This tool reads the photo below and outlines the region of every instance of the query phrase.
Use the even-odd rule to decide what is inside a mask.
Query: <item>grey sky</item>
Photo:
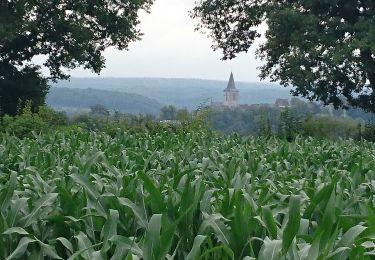
[[[112,48],[105,51],[106,63],[106,67],[101,73],[100,77],[149,77],[194,78],[227,80],[232,69],[235,75],[236,80],[247,81],[260,81],[257,77],[258,73],[257,68],[260,64],[260,60],[255,60],[254,47],[246,54],[242,54],[234,60],[225,62],[220,60],[221,56],[221,51],[214,52],[211,48],[212,42],[206,35],[194,31],[195,22],[189,16],[187,12],[193,8],[195,0],[156,0],[149,14],[142,14],[140,28],[144,35],[140,41],[131,44],[129,51],[119,51]],[[97,75],[82,69],[77,69],[71,72],[72,76],[86,76],[93,77]]]

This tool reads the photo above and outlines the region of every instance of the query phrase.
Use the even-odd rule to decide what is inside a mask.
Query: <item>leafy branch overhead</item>
[[[81,66],[98,74],[105,65],[105,60],[102,53],[107,47],[114,46],[120,49],[127,49],[130,43],[140,38],[141,34],[137,27],[139,23],[139,10],[148,11],[153,0],[121,0],[115,1],[105,0],[59,1],[49,0],[43,1],[21,0],[0,1],[0,116],[4,114],[16,115],[17,106],[21,106],[27,100],[32,100],[34,109],[43,104],[49,88],[47,80],[67,79],[69,75],[66,71]],[[40,67],[34,64],[34,59],[37,55],[45,57],[44,67],[49,71],[48,79],[40,73]]]
[[[126,49],[131,41],[139,40],[140,32],[136,27],[139,23],[138,14],[139,9],[148,10],[153,0],[130,1],[126,0],[114,1],[54,1],[50,0],[46,1],[14,0],[12,1],[1,1],[0,6],[0,57],[1,63],[8,63],[16,66],[23,65],[37,55],[47,55],[49,59],[44,63],[50,70],[52,78],[63,78],[67,76],[61,69],[65,67],[71,69],[81,65],[98,73],[104,66],[104,59],[101,54],[104,49],[110,46],[115,46],[120,49]]]
[[[286,86],[294,86],[292,93],[303,96],[311,100],[319,100],[327,104],[332,104],[336,107],[352,105],[375,113],[375,2],[370,0],[353,1],[349,0],[324,1],[308,0],[280,1],[238,0],[201,0],[192,12],[192,16],[199,19],[200,23],[197,29],[208,29],[211,37],[215,40],[214,49],[223,49],[223,59],[231,59],[241,52],[246,52],[257,38],[261,37],[260,25],[267,24],[267,31],[263,34],[266,40],[259,48],[256,55],[266,62],[261,68],[260,78],[264,79],[269,77],[274,81],[279,81]]]

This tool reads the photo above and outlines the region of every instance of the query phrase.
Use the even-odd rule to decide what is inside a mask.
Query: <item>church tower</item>
[[[236,89],[234,80],[233,73],[231,73],[227,88],[224,91],[225,100],[223,104],[224,106],[229,107],[238,107],[239,105],[239,91]]]

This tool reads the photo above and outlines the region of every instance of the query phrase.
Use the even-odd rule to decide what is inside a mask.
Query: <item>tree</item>
[[[138,14],[141,9],[148,11],[153,0],[139,0],[135,1],[123,0],[114,1],[106,0],[57,1],[53,0],[38,1],[28,0],[9,0],[0,2],[0,102],[3,113],[14,114],[14,109],[9,104],[15,99],[25,100],[28,96],[24,94],[31,88],[41,90],[34,92],[33,97],[43,100],[47,89],[46,80],[68,79],[69,75],[64,68],[69,70],[81,66],[98,74],[106,63],[102,53],[107,47],[114,46],[120,49],[127,49],[130,42],[138,40],[141,34],[137,28],[139,23]],[[43,65],[50,71],[48,76],[41,76],[40,68],[33,63],[33,58],[42,54],[46,59]],[[14,77],[21,80],[24,76],[28,78],[33,77],[34,81],[29,83],[25,82],[17,87],[20,90],[14,90],[16,83],[8,84]]]
[[[294,97],[295,98],[291,98],[290,104],[293,112],[295,112],[299,114],[312,114],[313,112],[313,103],[305,102],[299,99]]]
[[[97,104],[90,107],[90,114],[94,116],[103,117],[108,117],[110,114],[109,110],[105,106],[100,104]]]
[[[162,107],[161,112],[160,118],[163,120],[176,120],[177,118],[177,108],[175,106],[171,105],[167,106]]]
[[[241,52],[247,51],[257,38],[263,34],[256,28],[264,22],[269,26],[264,36],[266,40],[258,49],[257,54],[265,63],[261,68],[260,78],[264,79],[268,77],[273,81],[279,81],[285,86],[293,86],[292,94],[307,97],[310,101],[319,100],[327,104],[333,104],[336,108],[345,106],[342,101],[341,97],[345,97],[349,104],[375,113],[375,0],[335,0],[331,1],[323,0],[293,0],[287,1],[281,0],[269,1],[247,0],[201,0],[194,9],[192,16],[201,20],[198,29],[207,28],[215,41],[214,48],[221,48],[224,54],[223,59],[231,59]]]
[[[185,122],[189,121],[190,117],[190,115],[189,111],[185,108],[183,109],[179,109],[177,110],[177,114],[176,116],[177,120],[182,121],[180,122]]]
[[[49,88],[46,79],[42,77],[38,71],[38,67],[26,66],[22,69],[18,69],[13,66],[0,63],[0,116],[6,114],[15,115],[25,106],[26,102],[31,101],[31,109],[34,113],[38,107],[44,104],[44,100],[47,94]]]

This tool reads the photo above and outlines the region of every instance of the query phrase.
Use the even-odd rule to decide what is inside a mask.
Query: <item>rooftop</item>
[[[223,91],[239,91],[236,88],[234,78],[232,71],[230,77],[230,78],[226,89]]]

